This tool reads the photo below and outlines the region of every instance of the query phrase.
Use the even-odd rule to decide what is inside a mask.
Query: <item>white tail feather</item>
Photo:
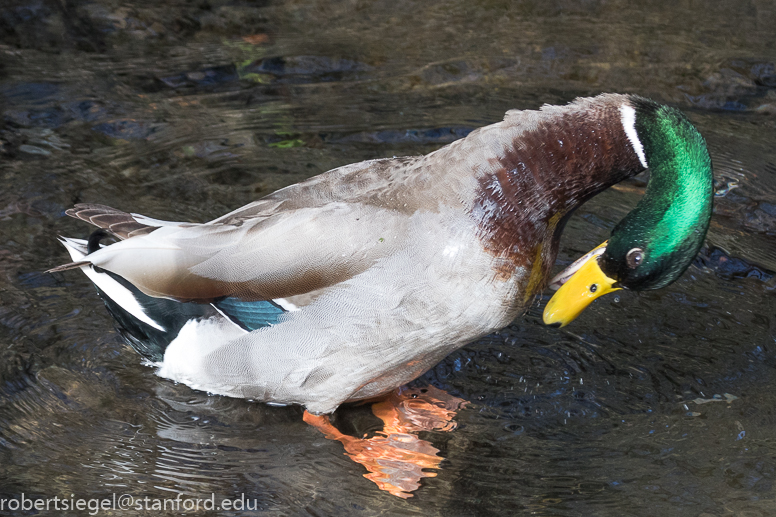
[[[166,329],[147,315],[135,297],[129,290],[107,274],[96,272],[90,264],[79,267],[92,282],[116,303],[130,314],[139,320],[161,331],[166,331]],[[84,240],[61,237],[60,241],[65,246],[74,262],[77,262],[86,259],[87,241]]]

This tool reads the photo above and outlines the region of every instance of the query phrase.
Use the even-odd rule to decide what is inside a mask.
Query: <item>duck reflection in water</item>
[[[387,396],[371,403],[371,413],[382,422],[382,429],[371,433],[364,433],[359,437],[344,433],[334,425],[328,416],[317,416],[305,411],[303,420],[322,432],[326,438],[338,441],[344,446],[346,455],[370,471],[363,476],[376,483],[379,488],[401,498],[413,497],[412,492],[419,488],[421,478],[437,476],[436,472],[429,472],[423,469],[438,469],[444,458],[438,455],[439,451],[429,442],[418,437],[420,431],[453,431],[458,425],[453,419],[457,412],[467,402],[432,386],[419,388],[405,386],[396,389]]]

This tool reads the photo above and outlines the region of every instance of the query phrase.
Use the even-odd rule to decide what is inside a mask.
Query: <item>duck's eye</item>
[[[626,258],[626,262],[629,268],[634,269],[638,267],[642,263],[644,254],[642,249],[638,248],[633,248],[627,253]]]
[[[596,284],[592,284],[590,287],[590,291],[591,293],[595,293],[597,291],[598,287],[598,285]]]

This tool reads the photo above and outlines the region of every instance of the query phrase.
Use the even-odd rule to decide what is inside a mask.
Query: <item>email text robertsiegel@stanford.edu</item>
[[[180,493],[174,498],[137,497],[127,494],[112,494],[108,497],[102,498],[80,498],[71,493],[69,497],[29,498],[23,492],[19,498],[0,498],[0,512],[7,511],[66,511],[75,510],[88,511],[89,515],[97,515],[100,511],[147,510],[193,511],[200,510],[258,510],[258,503],[257,499],[247,499],[244,494],[232,499],[225,498],[217,501],[214,493],[207,498],[184,497]]]

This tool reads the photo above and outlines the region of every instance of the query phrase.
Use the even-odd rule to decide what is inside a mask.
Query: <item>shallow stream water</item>
[[[245,498],[255,510],[201,511],[195,514],[354,515],[693,515],[774,515],[776,507],[776,4],[764,1],[563,1],[234,1],[4,0],[0,9],[0,499],[93,498]],[[412,385],[409,399],[444,410],[440,420],[392,436],[411,444],[426,463],[415,488],[365,479],[364,438],[386,437],[386,413],[364,406],[338,410],[326,435],[303,421],[302,410],[213,396],[161,379],[121,340],[92,285],[78,272],[50,275],[43,272],[68,260],[55,236],[87,236],[88,228],[63,213],[76,202],[96,202],[161,219],[207,221],[282,187],[341,165],[373,158],[427,153],[501,117],[509,109],[561,103],[602,92],[637,93],[681,108],[706,136],[714,164],[717,198],[707,245],[680,281],[658,292],[614,294],[597,302],[569,327],[551,330],[539,322],[542,300],[512,326],[455,352]],[[644,191],[643,177],[598,195],[576,213],[564,233],[558,269],[601,242]],[[377,459],[383,476],[399,475],[407,465]],[[126,514],[177,515],[179,511],[132,510]],[[19,506],[0,514],[31,515]],[[42,514],[89,514],[86,510]]]

